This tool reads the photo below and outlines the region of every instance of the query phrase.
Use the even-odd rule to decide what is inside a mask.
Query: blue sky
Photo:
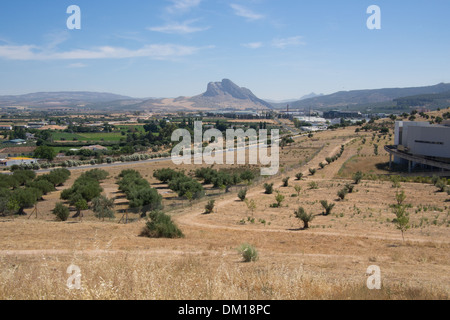
[[[0,5],[0,95],[19,94],[42,91],[102,91],[138,97],[171,97],[196,95],[205,91],[207,83],[227,78],[239,85],[251,89],[258,97],[278,100],[296,98],[313,92],[326,94],[344,90],[431,85],[450,81],[450,0],[385,1],[345,0],[322,0],[310,1],[288,0],[113,0],[1,0]],[[381,30],[369,30],[365,24],[370,15],[366,12],[369,5],[378,5],[381,10]],[[65,12],[70,5],[78,5],[81,10],[81,30],[68,30],[66,23],[70,15]]]

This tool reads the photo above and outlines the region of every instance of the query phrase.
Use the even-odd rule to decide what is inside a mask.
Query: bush
[[[242,201],[245,201],[247,193],[247,190],[245,189],[241,189],[243,190],[240,190],[238,194],[238,198]]]
[[[330,215],[332,210],[335,206],[335,204],[333,203],[327,204],[329,203],[325,200],[323,200],[319,202],[321,203],[321,204],[325,210],[325,211],[324,215],[326,216]]]
[[[353,193],[354,189],[355,186],[349,183],[350,184],[346,184],[345,188],[347,189],[348,193]]]
[[[447,184],[445,180],[443,179],[439,179],[435,184],[436,188],[438,188],[438,191],[441,192],[445,192],[446,188],[447,188]]]
[[[211,214],[213,212],[215,205],[215,200],[209,200],[205,207],[206,212],[205,210],[206,215],[207,214]]]
[[[238,248],[239,253],[243,256],[244,262],[255,262],[258,260],[259,256],[257,251],[255,247],[249,244],[245,243]]]
[[[52,212],[60,221],[67,221],[68,217],[69,219],[70,212],[69,208],[65,206],[62,203],[58,202],[60,203],[56,203],[55,207]]]
[[[315,173],[318,171],[316,169],[310,168],[309,171],[312,176],[316,174]]]
[[[356,172],[353,176],[353,179],[355,183],[355,184],[359,184],[361,181],[363,177],[363,175],[361,171]]]
[[[325,168],[325,164],[321,162],[319,165],[321,169]]]
[[[273,192],[273,185],[275,184],[271,183],[272,184],[265,183],[264,186],[265,190],[265,194],[272,194]]]
[[[313,181],[308,184],[308,185],[311,190],[315,190],[318,189],[318,183],[314,181]]]
[[[140,235],[151,238],[180,238],[184,237],[182,232],[176,225],[172,220],[171,217],[160,211],[154,211],[149,214],[149,219],[146,224]]]
[[[287,177],[282,179],[283,185],[283,187],[288,187],[289,185],[289,183],[290,177]]]
[[[303,176],[303,173],[297,173],[296,176],[297,181],[298,180],[302,180]]]
[[[339,190],[337,194],[338,196],[341,200],[344,200],[348,193],[348,191],[345,187],[344,189]]]
[[[309,227],[309,223],[313,221],[314,217],[312,213],[308,214],[306,212],[303,207],[299,207],[299,209],[294,212],[295,216],[303,222],[304,226],[303,230],[304,229],[308,229]]]

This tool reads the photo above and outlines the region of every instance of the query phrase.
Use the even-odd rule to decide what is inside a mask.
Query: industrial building
[[[450,122],[445,122],[441,125],[431,124],[427,122],[397,121],[395,125],[395,146],[387,146],[386,150],[391,155],[390,164],[393,156],[394,162],[398,164],[408,164],[410,172],[415,165],[434,167],[444,170],[450,170]]]

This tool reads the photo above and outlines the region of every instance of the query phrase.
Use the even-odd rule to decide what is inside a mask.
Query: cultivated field
[[[380,164],[388,162],[383,146],[393,142],[389,136],[372,138],[372,133],[355,133],[355,127],[314,134],[313,138],[302,137],[281,150],[281,171],[276,177],[258,179],[251,185],[232,188],[230,194],[208,188],[208,194],[215,194],[216,205],[213,214],[204,215],[206,199],[190,203],[177,197],[173,192],[153,178],[154,170],[168,167],[195,171],[197,166],[176,166],[170,161],[151,164],[133,164],[131,168],[137,170],[163,195],[165,207],[186,236],[180,239],[151,239],[138,236],[146,222],[130,212],[131,224],[118,223],[127,207],[126,199],[117,189],[116,176],[128,166],[107,168],[111,176],[102,183],[106,196],[116,198],[116,218],[110,221],[98,221],[89,210],[84,212],[84,220],[71,219],[67,222],[56,222],[51,212],[59,198],[61,190],[70,187],[83,170],[74,170],[69,181],[38,204],[38,217],[0,217],[0,299],[448,299],[450,291],[450,206],[448,193],[438,193],[432,184],[403,183],[395,189],[389,181],[363,180],[341,201],[336,193],[351,181],[356,170],[374,174],[387,174]],[[412,228],[406,231],[404,240],[392,221],[395,217],[390,206],[396,203],[395,194],[401,190],[406,193]],[[259,261],[244,264],[236,249],[243,243],[253,244],[259,252]],[[367,285],[367,268],[373,265],[380,266],[382,285],[381,290],[368,290]],[[67,289],[68,276],[67,269],[72,264],[81,269],[81,290]],[[317,215],[307,230],[302,230],[303,224],[293,214],[299,206]],[[252,212],[237,196],[238,189],[248,187],[247,199],[255,201],[256,207]],[[344,151],[338,160],[319,170],[319,164],[340,151],[341,145],[345,145]],[[324,217],[320,200],[336,203],[331,214]],[[280,208],[272,208],[278,190],[285,198]],[[273,181],[275,193],[265,195],[263,185]],[[288,188],[282,186],[282,177],[290,177]],[[297,181],[294,174],[304,173],[303,180]],[[317,173],[311,177],[308,168],[317,168]],[[379,146],[378,156],[374,154],[374,143]],[[294,188],[301,185],[299,196]]]

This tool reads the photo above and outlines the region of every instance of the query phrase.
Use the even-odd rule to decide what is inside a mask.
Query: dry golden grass
[[[336,177],[345,163],[347,177],[359,168],[347,161],[359,153],[361,161],[373,159],[371,145],[361,146],[361,136],[355,135],[354,128],[316,134],[314,139],[302,138],[282,150],[281,161],[283,170],[279,175],[248,187],[248,198],[255,200],[257,207],[253,214],[237,196],[237,190],[216,197],[216,207],[212,215],[203,215],[205,200],[190,204],[177,198],[166,186],[157,184],[152,176],[154,169],[177,166],[170,162],[132,165],[164,195],[166,205],[183,202],[184,206],[169,211],[185,235],[183,239],[149,239],[138,236],[145,222],[141,220],[126,225],[117,223],[121,213],[112,221],[100,222],[87,210],[83,222],[72,219],[65,223],[56,222],[50,212],[59,198],[60,190],[70,186],[83,170],[75,171],[66,186],[46,197],[39,205],[39,218],[0,218],[0,299],[272,299],[448,299],[450,290],[449,207],[446,194],[437,193],[432,185],[402,183],[401,189],[407,194],[411,221],[415,227],[407,231],[405,243],[392,223],[393,215],[389,206],[395,202],[395,190],[389,182],[364,181],[343,201],[337,201],[337,191],[351,181]],[[116,198],[117,209],[126,209],[126,202],[117,191],[115,178],[125,167],[108,168],[111,177],[102,183],[107,195]],[[243,263],[236,249],[243,243],[251,243],[258,250],[260,258],[256,263]],[[381,267],[382,290],[369,290],[366,285],[368,277],[366,270],[371,264]],[[68,290],[66,269],[72,264],[81,268],[82,290]],[[309,230],[300,230],[302,225],[292,214],[300,206],[317,215]],[[270,208],[275,201],[274,195],[264,195],[262,183],[273,180],[275,189],[285,195],[282,208]],[[336,153],[346,143],[345,151],[340,159],[317,172],[315,176],[309,176],[308,168],[315,167],[327,157]],[[322,216],[321,200],[337,203],[330,216]],[[291,176],[290,187],[282,187],[281,178]],[[295,181],[294,175],[299,171],[305,174],[304,181]],[[295,184],[302,187],[300,197],[293,197]],[[318,183],[319,189],[311,190],[307,185],[313,181]],[[183,166],[188,172],[197,166]],[[369,165],[375,167],[376,160]],[[248,217],[256,219],[251,223]]]

